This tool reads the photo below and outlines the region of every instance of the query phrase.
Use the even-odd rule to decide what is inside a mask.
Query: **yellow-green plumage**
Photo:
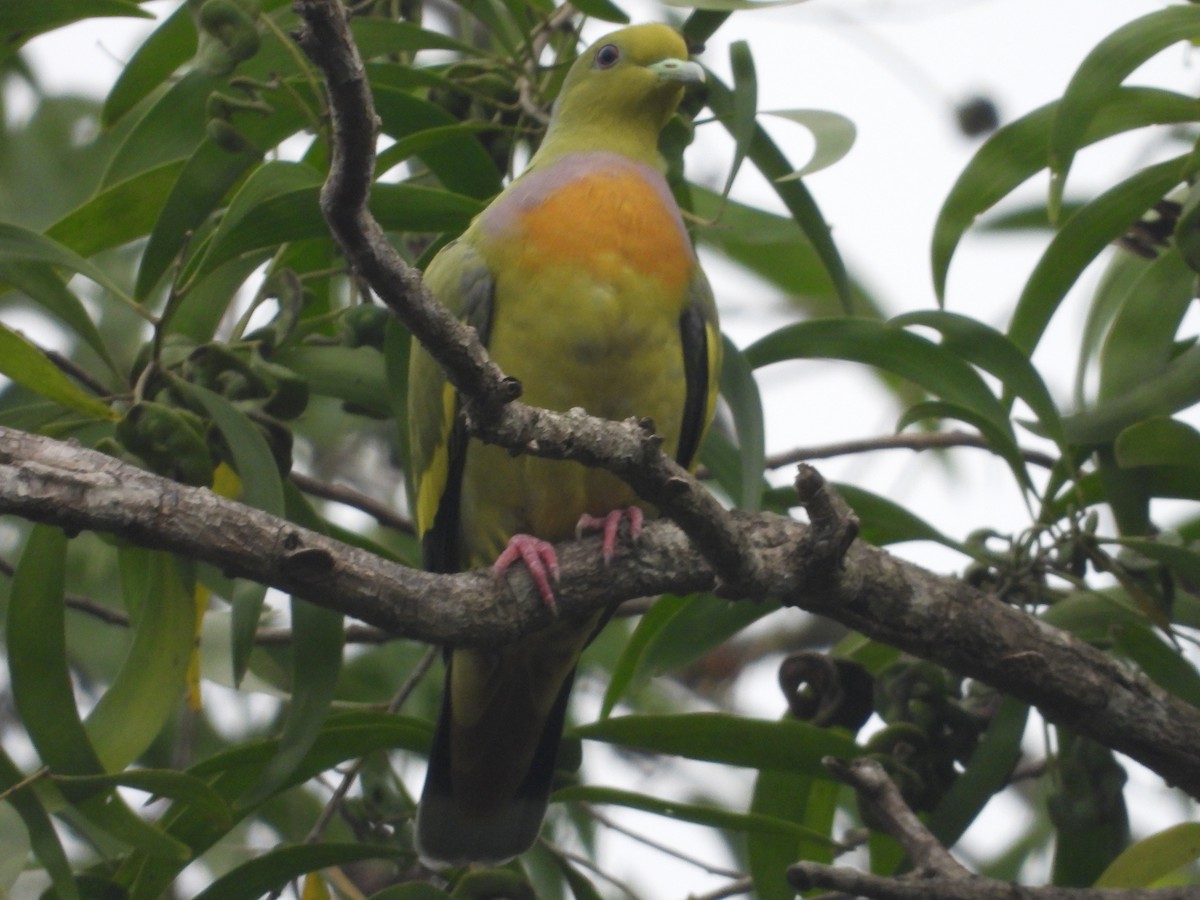
[[[689,465],[713,410],[719,345],[712,297],[662,173],[656,138],[690,82],[701,79],[681,37],[664,25],[633,26],[605,37],[581,56],[567,76],[545,140],[524,174],[432,261],[424,277],[436,297],[477,328],[501,369],[522,381],[526,403],[558,410],[580,407],[603,418],[651,417],[662,435],[665,450]],[[493,862],[524,852],[537,837],[546,804],[568,691],[579,654],[600,623],[599,616],[586,623],[561,623],[498,651],[456,650],[450,654],[446,693],[418,818],[417,843],[425,859],[444,863]],[[467,441],[456,421],[457,401],[435,362],[417,349],[411,366],[409,406],[418,527],[429,569],[451,571],[490,564],[518,533],[554,542],[571,538],[581,514],[602,515],[638,502],[630,488],[608,473],[567,462],[542,460]]]

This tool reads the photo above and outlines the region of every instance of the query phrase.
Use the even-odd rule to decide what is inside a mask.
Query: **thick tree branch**
[[[1194,797],[1200,797],[1200,712],[1086,643],[953,578],[938,576],[856,540],[839,566],[835,562],[853,522],[841,522],[838,498],[808,469],[799,486],[815,527],[774,515],[735,514],[736,523],[761,559],[772,598],[826,616],[866,635],[985,682],[1038,707],[1047,718],[1133,757]],[[95,451],[0,426],[0,511],[68,529],[109,532],[144,546],[175,551],[215,565],[234,576],[250,578],[403,636],[433,643],[482,646],[504,644],[550,623],[551,616],[522,572],[499,582],[486,570],[447,576],[411,570],[211,493],[163,479]],[[717,583],[713,570],[672,522],[656,521],[606,568],[592,539],[562,545],[559,615],[580,618],[620,600],[664,593],[712,590]]]
[[[1182,900],[1195,895],[1195,888],[1137,889],[1092,889],[1048,887],[1025,887],[972,874],[954,859],[906,804],[899,790],[878,762],[867,757],[846,762],[827,758],[824,763],[836,777],[856,789],[860,806],[882,830],[897,840],[908,854],[913,870],[901,876],[889,877],[806,861],[791,866],[788,871],[789,882],[798,890],[830,889],[848,896],[870,898],[874,900]]]
[[[453,317],[425,288],[418,273],[396,253],[368,207],[374,164],[378,122],[365,72],[339,0],[296,0],[295,7],[305,23],[296,40],[326,77],[333,130],[333,149],[329,174],[321,193],[321,208],[333,234],[351,264],[389,308],[440,363],[463,398],[469,427],[475,437],[520,453],[574,461],[611,470],[686,532],[725,582],[744,592],[762,594],[766,587],[756,555],[731,516],[688,472],[661,452],[661,440],[639,421],[613,422],[592,418],[579,409],[560,414],[515,402],[521,391],[519,382],[507,376],[492,362],[474,330]]]

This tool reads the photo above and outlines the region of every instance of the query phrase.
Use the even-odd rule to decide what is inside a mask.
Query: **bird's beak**
[[[655,73],[661,82],[672,82],[686,85],[693,84],[702,84],[705,80],[705,74],[703,69],[698,63],[674,58],[667,58],[648,66],[649,70]]]

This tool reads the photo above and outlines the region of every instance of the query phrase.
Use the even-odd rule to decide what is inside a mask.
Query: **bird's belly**
[[[524,402],[562,412],[577,407],[606,419],[650,418],[663,438],[666,452],[674,454],[678,446],[687,391],[680,324],[696,262],[681,221],[664,197],[665,183],[656,187],[636,168],[621,168],[595,173],[538,195],[538,204],[517,211],[502,210],[503,221],[521,237],[486,251],[496,279],[489,351],[503,370],[522,381]],[[466,554],[474,565],[491,561],[514,532],[530,533],[552,541],[568,538],[582,513],[597,515],[637,502],[636,495],[614,475],[575,463],[513,456],[497,448],[471,444],[463,478],[462,521],[473,523],[463,534]]]

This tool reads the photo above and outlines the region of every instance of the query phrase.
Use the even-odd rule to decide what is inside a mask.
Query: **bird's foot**
[[[627,519],[629,523],[629,533],[631,538],[636,538],[641,532],[644,519],[644,512],[640,507],[632,506],[613,510],[604,516],[599,517],[588,514],[581,516],[576,526],[576,539],[580,538],[586,531],[601,531],[603,536],[602,551],[604,562],[610,564],[615,555],[616,545],[622,521]]]
[[[524,564],[546,606],[553,612],[558,611],[552,584],[559,581],[559,566],[556,553],[552,544],[527,534],[516,534],[511,537],[505,549],[497,558],[492,567],[494,572],[498,578],[503,577],[511,565],[519,560]]]

